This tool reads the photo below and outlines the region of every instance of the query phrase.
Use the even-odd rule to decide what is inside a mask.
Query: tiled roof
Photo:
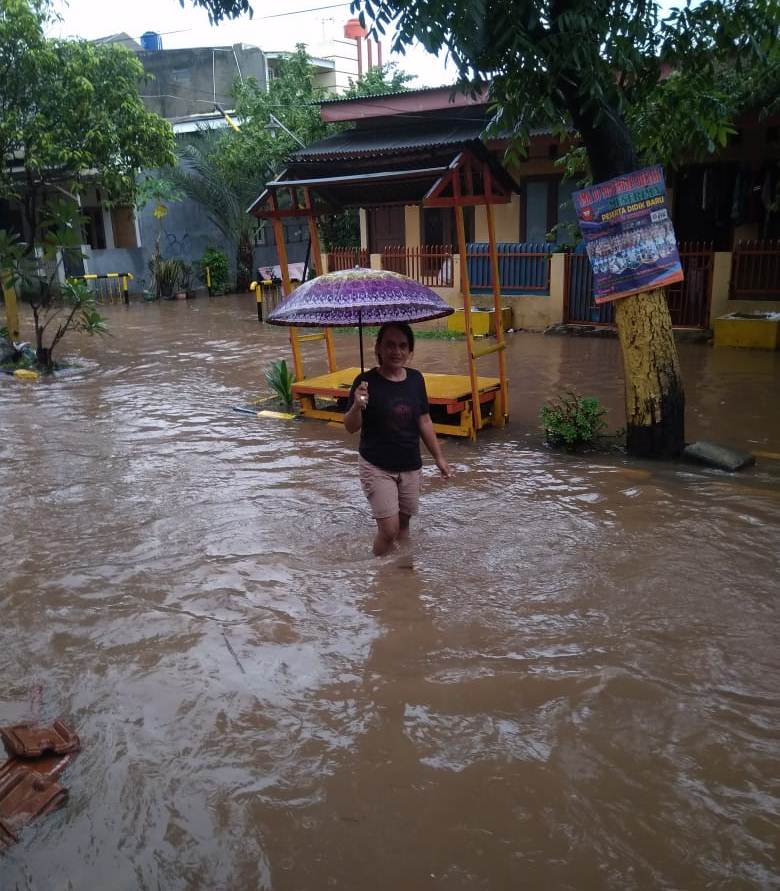
[[[374,101],[378,98],[413,95],[438,91],[444,89],[450,89],[454,92],[460,92],[460,89],[451,84],[445,84],[437,87],[426,87],[415,89],[407,89],[386,93],[377,94],[353,97],[346,97],[342,96],[329,99],[320,100],[320,104],[332,104],[340,102],[359,102],[363,100],[370,100]]]
[[[293,162],[302,162],[319,160],[378,157],[412,151],[457,145],[479,140],[485,124],[479,121],[443,122],[421,126],[407,125],[400,127],[377,129],[357,129],[349,130],[316,142],[296,152],[292,157]]]

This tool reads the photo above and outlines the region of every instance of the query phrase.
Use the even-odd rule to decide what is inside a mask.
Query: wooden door
[[[370,253],[381,253],[387,245],[397,246],[405,246],[405,219],[403,206],[373,207],[367,210],[368,234],[368,240]]]

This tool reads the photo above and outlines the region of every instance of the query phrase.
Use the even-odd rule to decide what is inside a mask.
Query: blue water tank
[[[146,51],[157,51],[162,50],[162,40],[159,33],[152,31],[147,31],[142,34],[140,40],[142,48]]]

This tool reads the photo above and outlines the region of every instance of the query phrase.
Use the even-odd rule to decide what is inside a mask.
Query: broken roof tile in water
[[[56,780],[81,750],[79,736],[64,722],[59,720],[48,726],[25,724],[0,728],[0,735],[10,756],[0,767],[0,852],[19,840],[19,831],[32,821],[51,812],[64,804],[69,792]]]
[[[46,726],[27,724],[21,724],[8,727],[0,727],[0,736],[9,755],[21,758],[37,758],[46,753],[61,755],[79,751],[80,747],[80,740],[76,733],[63,721],[57,720],[52,725]]]

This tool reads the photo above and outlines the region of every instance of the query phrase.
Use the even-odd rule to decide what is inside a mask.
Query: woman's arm
[[[368,384],[364,379],[355,389],[353,403],[344,416],[344,426],[349,433],[354,433],[360,431],[362,426],[362,413],[368,403]]]
[[[419,416],[418,425],[420,435],[427,449],[433,458],[443,477],[447,479],[452,477],[452,471],[444,457],[435,431],[429,413],[426,413]]]

